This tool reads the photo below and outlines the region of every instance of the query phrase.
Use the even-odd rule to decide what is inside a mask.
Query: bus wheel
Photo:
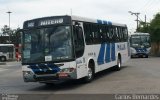
[[[121,59],[122,58],[118,57],[117,64],[114,68],[115,71],[119,71],[121,68]]]
[[[56,84],[52,83],[45,83],[46,86],[54,86]]]
[[[0,61],[4,62],[5,60],[6,62],[6,57],[2,56],[1,58],[0,56]]]
[[[145,58],[148,58],[148,55],[146,55]]]
[[[50,83],[42,82],[38,82],[44,84],[47,86],[54,86],[56,84],[54,83]]]
[[[94,68],[93,64],[89,64],[88,71],[88,73],[86,77],[84,77],[83,81],[86,83],[88,83],[92,81],[94,76],[93,66]]]

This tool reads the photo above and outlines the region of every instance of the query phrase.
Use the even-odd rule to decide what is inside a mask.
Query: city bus
[[[149,33],[134,33],[130,35],[130,45],[131,53],[131,57],[141,57],[148,58],[149,54],[151,50],[151,46],[150,35]]]
[[[0,44],[0,61],[3,62],[9,60],[15,60],[15,49],[14,44]]]
[[[39,18],[25,21],[23,27],[22,32],[22,66],[23,78],[25,82],[38,82],[48,84],[56,82],[61,81],[76,79],[81,79],[85,82],[91,82],[93,79],[95,74],[108,68],[113,67],[114,70],[120,70],[121,64],[127,61],[130,57],[130,52],[129,47],[127,26],[124,24],[119,24],[108,21],[96,19],[84,18],[86,17],[63,15],[65,16],[56,16]]]

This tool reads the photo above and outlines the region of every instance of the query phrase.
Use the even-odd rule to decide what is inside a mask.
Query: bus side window
[[[91,29],[91,24],[87,23],[83,23],[84,31],[86,44],[88,45],[93,43],[93,39]]]
[[[125,34],[124,32],[125,37],[125,41],[129,40],[128,39],[128,31],[126,27],[125,30]]]
[[[81,57],[83,55],[84,51],[84,39],[83,34],[82,27],[78,26],[73,26],[74,35],[74,39],[75,49],[76,57]]]

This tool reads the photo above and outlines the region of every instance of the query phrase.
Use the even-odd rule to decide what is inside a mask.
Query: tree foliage
[[[154,18],[151,22],[150,24],[150,28],[151,38],[152,42],[156,42],[156,43],[160,42],[160,13],[157,13]]]
[[[16,42],[16,38],[17,39],[20,37],[17,33],[17,31],[21,28],[13,29],[10,28],[6,25],[4,25],[3,28],[1,28],[2,33],[0,37],[1,41],[0,39],[0,43],[15,43]],[[9,40],[10,40],[10,41],[9,42]]]
[[[138,30],[138,32],[150,33],[152,42],[156,42],[156,43],[160,42],[160,13],[157,13],[153,19],[152,19],[150,23],[148,23],[140,22]]]
[[[2,31],[2,35],[7,36],[5,35],[9,35],[9,32],[11,32],[10,28],[6,25],[5,24],[1,30]]]
[[[138,32],[147,33],[149,33],[149,23],[146,23],[141,21],[139,25]]]
[[[1,27],[2,35],[4,36],[8,36],[8,35],[12,36],[16,36],[16,31],[17,31],[21,28],[13,29],[10,28],[6,25],[4,25],[2,29]]]

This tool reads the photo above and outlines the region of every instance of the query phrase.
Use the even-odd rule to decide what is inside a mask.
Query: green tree
[[[160,42],[160,13],[156,14],[154,18],[151,22],[150,24],[150,28],[151,38],[153,42]]]
[[[19,39],[19,37],[21,36],[17,35],[17,31],[21,28],[13,29],[10,28],[6,25],[5,24],[3,28],[1,28],[2,33],[1,40],[3,40],[3,43],[16,43],[17,39]],[[9,40],[10,38],[10,42]]]
[[[138,27],[138,32],[149,33],[149,25],[151,24],[140,21],[139,28]]]
[[[154,42],[155,47],[154,45],[154,51],[155,55],[156,55],[160,56],[160,13],[157,13],[150,23],[150,31],[149,29],[151,36],[151,40],[153,44]]]
[[[6,25],[5,24],[1,30],[3,35],[9,35],[10,30],[11,31],[9,27]]]

